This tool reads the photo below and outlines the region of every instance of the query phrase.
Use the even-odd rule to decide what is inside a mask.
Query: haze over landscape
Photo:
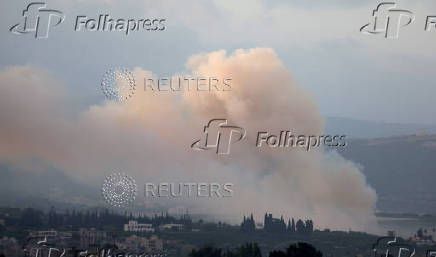
[[[76,257],[76,249],[93,249],[97,252],[109,247],[136,252],[158,253],[168,257],[236,257],[285,256],[277,250],[287,249],[286,256],[300,257],[289,252],[306,251],[306,257],[362,257],[372,253],[369,246],[381,235],[404,237],[394,243],[413,245],[417,249],[416,257],[424,257],[428,246],[436,245],[436,169],[436,108],[434,78],[436,30],[436,1],[399,0],[393,3],[336,0],[323,3],[312,1],[221,0],[205,1],[139,0],[117,1],[111,0],[28,2],[4,0],[0,5],[0,257],[29,257],[36,244],[43,241],[70,249],[67,257]],[[210,184],[207,190],[211,195],[213,186],[231,185],[231,197],[146,196],[146,183],[173,185],[183,183]],[[174,81],[181,83],[181,79],[198,85],[187,90],[174,90]],[[309,139],[307,145],[288,143],[289,133]],[[339,137],[344,144],[328,145]]]

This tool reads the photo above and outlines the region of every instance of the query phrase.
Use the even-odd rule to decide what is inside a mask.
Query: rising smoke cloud
[[[239,222],[242,214],[254,213],[259,220],[266,211],[287,217],[313,218],[318,226],[343,229],[353,228],[367,230],[374,220],[373,212],[376,196],[357,167],[337,154],[318,149],[308,152],[297,149],[281,149],[257,148],[252,144],[239,144],[232,148],[232,155],[222,157],[211,152],[194,152],[189,146],[201,136],[203,126],[212,118],[227,118],[229,122],[247,129],[247,142],[255,142],[257,131],[270,131],[277,134],[282,130],[291,130],[294,134],[321,135],[323,131],[323,121],[312,98],[294,81],[290,73],[277,57],[272,49],[260,49],[238,50],[229,56],[223,51],[200,54],[189,58],[186,65],[193,76],[232,78],[232,92],[187,92],[180,94],[169,92],[152,93],[143,91],[140,86],[134,97],[123,103],[106,101],[89,107],[86,111],[71,115],[65,115],[72,110],[61,103],[64,98],[62,86],[47,72],[28,66],[10,67],[0,72],[0,161],[20,163],[28,159],[41,160],[87,183],[100,183],[106,174],[115,171],[123,171],[135,177],[139,186],[146,182],[234,182],[234,196],[226,199],[193,199],[161,201],[156,203],[167,207],[189,206],[191,212],[208,214],[214,216],[227,215],[232,222]],[[134,72],[137,81],[154,75],[149,71],[137,67]]]

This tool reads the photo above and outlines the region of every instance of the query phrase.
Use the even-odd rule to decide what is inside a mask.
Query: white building
[[[183,224],[178,224],[171,223],[167,224],[161,225],[159,227],[160,230],[183,230],[184,226]]]
[[[155,231],[151,224],[143,224],[136,222],[138,221],[130,220],[128,224],[124,224],[124,231],[129,232],[151,232],[151,233]]]
[[[31,231],[29,234],[30,237],[39,238],[52,237],[56,237],[58,235],[57,231],[53,230],[50,230],[46,231]]]

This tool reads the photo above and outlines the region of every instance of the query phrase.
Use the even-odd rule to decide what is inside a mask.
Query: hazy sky
[[[21,21],[21,14],[28,2],[1,0],[0,5],[2,12],[0,19],[0,69],[15,65],[30,65],[46,70],[67,86],[69,96],[66,101],[81,109],[104,100],[99,84],[103,73],[112,66],[137,67],[152,71],[162,77],[185,71],[185,64],[189,56],[203,52],[209,52],[223,49],[230,53],[239,48],[268,47],[274,49],[278,57],[293,74],[297,82],[314,96],[323,115],[352,117],[358,119],[397,122],[436,123],[436,118],[433,114],[436,107],[434,78],[436,32],[424,32],[425,20],[428,15],[436,15],[436,3],[432,1],[397,1],[400,8],[413,11],[416,17],[412,24],[401,29],[399,38],[390,40],[381,37],[361,34],[359,28],[372,20],[372,13],[379,1],[328,1],[328,5],[320,1],[263,1],[259,0],[173,1],[166,0],[158,1],[129,0],[125,1],[108,0],[104,1],[47,1],[48,7],[62,11],[67,19],[57,27],[51,28],[48,39],[35,39],[30,35],[18,35],[8,32],[11,26]],[[134,31],[127,36],[120,32],[73,32],[76,15],[86,15],[91,18],[106,13],[115,18],[138,18],[154,17],[167,19],[166,30],[158,32]]]
[[[339,228],[369,229],[375,222],[373,214],[377,196],[361,172],[361,167],[321,148],[308,152],[298,149],[253,148],[250,144],[241,144],[227,159],[210,152],[205,154],[196,152],[189,147],[199,136],[206,120],[224,118],[248,130],[246,142],[252,142],[258,131],[276,131],[291,129],[295,133],[323,134],[323,116],[338,116],[369,120],[411,123],[436,123],[434,114],[436,89],[433,82],[435,60],[436,27],[432,33],[424,30],[427,15],[436,15],[435,1],[398,1],[398,8],[412,11],[416,17],[413,23],[401,29],[399,39],[387,39],[380,35],[366,35],[358,32],[362,26],[372,21],[372,12],[380,2],[337,0],[319,4],[314,1],[279,1],[243,0],[189,1],[95,0],[80,1],[68,0],[47,2],[49,8],[62,11],[66,17],[64,22],[50,29],[49,38],[35,39],[32,34],[19,35],[8,32],[12,26],[22,21],[22,12],[28,4],[20,1],[2,0],[0,22],[0,162],[20,166],[30,172],[35,171],[31,161],[35,160],[95,186],[109,172],[116,170],[126,172],[141,180],[168,181],[232,181],[240,191],[230,200],[219,204],[207,201],[196,202],[196,211],[233,213],[239,222],[241,215],[254,211],[259,216],[269,209],[276,215],[283,214],[314,218],[318,224]],[[234,83],[230,92],[164,94],[154,95],[139,91],[128,101],[121,103],[107,101],[101,91],[100,82],[107,69],[120,66],[131,69],[138,79],[151,76],[168,77],[179,74],[206,76],[231,77]],[[164,31],[133,31],[128,35],[118,31],[74,31],[76,16],[98,19],[100,14],[108,14],[115,19],[166,19]]]

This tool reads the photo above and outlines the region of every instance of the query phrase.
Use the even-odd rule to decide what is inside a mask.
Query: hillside
[[[412,135],[373,139],[357,139],[349,141],[348,146],[339,152],[345,157],[361,165],[370,185],[374,187],[379,197],[377,207],[380,211],[395,212],[426,213],[436,213],[436,201],[434,197],[436,194],[436,135]]]

